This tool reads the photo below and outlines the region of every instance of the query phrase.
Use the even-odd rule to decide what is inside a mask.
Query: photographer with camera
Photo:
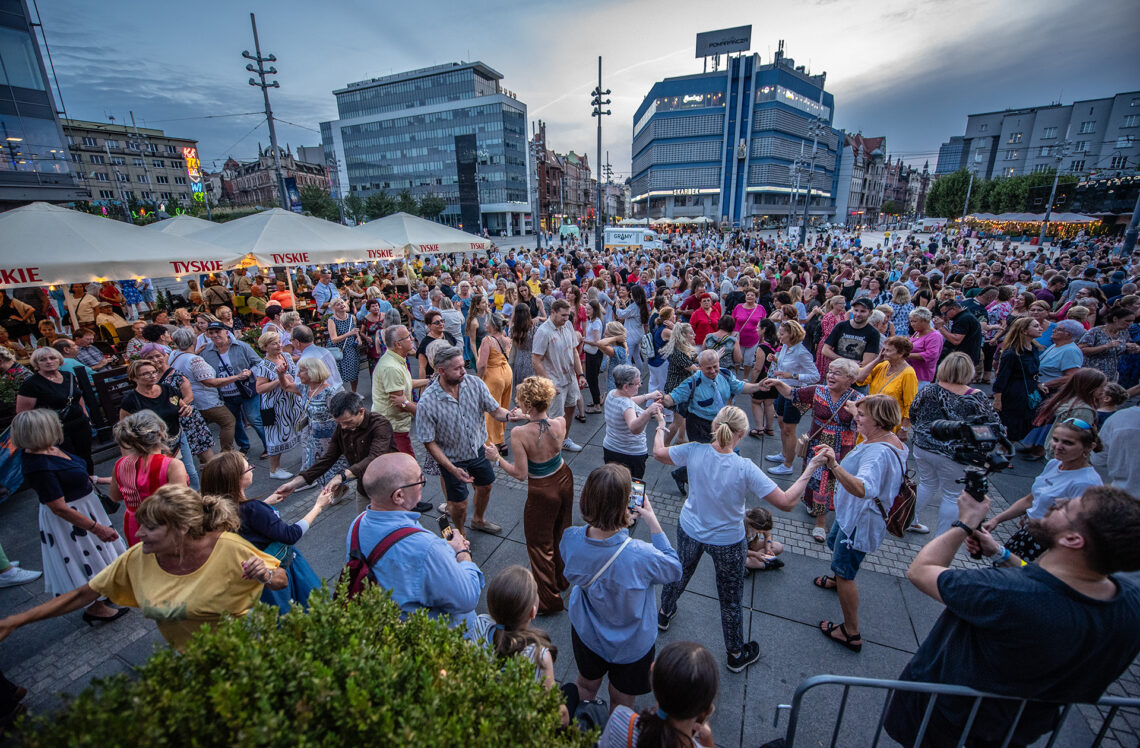
[[[966,353],[955,352],[946,356],[938,366],[935,385],[920,390],[911,405],[912,438],[918,474],[915,520],[911,531],[922,532],[929,529],[918,522],[918,517],[931,500],[938,499],[939,512],[936,534],[947,531],[957,516],[957,496],[960,490],[956,482],[963,474],[963,466],[955,461],[956,451],[966,446],[966,441],[950,440],[931,434],[932,424],[939,419],[963,422],[980,420],[991,427],[997,435],[1004,434],[1004,429],[986,394],[969,386],[975,375],[974,364]]]
[[[1031,492],[1010,505],[1007,509],[985,523],[983,527],[992,533],[1000,523],[1025,515],[1028,520],[1043,518],[1057,501],[1081,495],[1087,488],[1104,484],[1099,474],[1089,463],[1089,455],[1098,442],[1095,427],[1082,419],[1068,418],[1054,426],[1050,438],[1054,459],[1050,460],[1032,484]],[[1035,560],[1044,550],[1030,530],[1026,520],[1022,525],[1006,542],[1006,547],[1026,561]]]
[[[1044,551],[1037,563],[1023,566],[984,530],[973,530],[989,513],[989,499],[979,502],[963,491],[957,499],[958,520],[949,531],[930,541],[918,554],[906,574],[916,588],[947,607],[898,680],[961,685],[999,694],[1037,700],[1023,708],[1017,701],[983,700],[975,716],[973,698],[939,696],[932,707],[923,747],[958,746],[964,724],[972,724],[966,746],[1028,746],[1055,727],[1063,703],[1095,702],[1140,654],[1140,586],[1117,573],[1140,570],[1140,502],[1119,488],[1090,487],[1076,498],[1059,500],[1042,517],[1029,520],[1029,530]],[[928,708],[929,695],[898,691],[893,698],[885,721],[886,733],[903,745],[913,745]],[[998,570],[952,570],[948,568],[963,540],[969,549],[994,558]]]

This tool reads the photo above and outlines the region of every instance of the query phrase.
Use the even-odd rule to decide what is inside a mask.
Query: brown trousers
[[[559,551],[559,546],[564,530],[572,524],[572,511],[574,496],[573,476],[569,466],[564,463],[554,474],[543,478],[530,477],[528,481],[528,494],[523,516],[525,540],[531,567],[538,586],[539,602],[539,614],[545,615],[564,610],[565,604],[559,593],[570,586],[564,575],[564,563]]]

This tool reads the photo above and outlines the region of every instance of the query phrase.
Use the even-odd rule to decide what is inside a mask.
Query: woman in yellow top
[[[182,650],[193,633],[203,624],[218,621],[223,614],[244,616],[257,601],[264,587],[278,591],[287,585],[286,571],[278,568],[278,561],[235,534],[241,523],[235,504],[225,497],[203,497],[187,486],[167,485],[155,492],[137,510],[139,544],[132,546],[86,584],[31,609],[0,620],[0,641],[24,624],[73,612],[104,596],[119,605],[141,608],[144,616],[155,620],[162,635],[175,650]]]
[[[905,442],[910,429],[909,408],[917,393],[918,383],[915,371],[906,361],[913,349],[913,343],[907,336],[896,335],[886,339],[881,348],[879,355],[860,369],[857,379],[858,385],[868,385],[868,395],[882,394],[891,396],[899,403],[902,416],[901,423],[894,432],[901,441]]]

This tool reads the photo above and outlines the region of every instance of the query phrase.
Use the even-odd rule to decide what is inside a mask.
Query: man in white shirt
[[[340,375],[337,362],[328,350],[315,344],[313,331],[307,326],[301,325],[294,328],[291,332],[292,341],[295,351],[300,353],[298,360],[305,358],[319,358],[331,372],[328,381],[331,388],[343,387],[343,381]]]
[[[570,304],[562,298],[553,303],[550,316],[535,332],[532,347],[532,362],[536,375],[551,379],[558,391],[547,412],[565,415],[568,433],[578,400],[581,396],[580,388],[585,385],[583,365],[576,351],[577,335],[569,321],[571,311]],[[579,452],[583,448],[573,441],[567,434],[562,447],[568,451]]]
[[[1096,467],[1106,467],[1110,482],[1114,486],[1121,488],[1140,501],[1140,462],[1136,458],[1136,445],[1140,437],[1140,406],[1133,406],[1116,412],[1108,418],[1100,434],[1100,439],[1104,446],[1104,451],[1091,453],[1090,462]]]

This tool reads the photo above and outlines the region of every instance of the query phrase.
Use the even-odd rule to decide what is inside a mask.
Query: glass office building
[[[477,232],[486,227],[494,236],[504,231],[514,235],[528,229],[531,215],[525,105],[499,84],[503,75],[480,62],[451,63],[354,83],[335,92],[340,119],[321,123],[322,142],[330,169],[338,170],[342,196],[356,195],[363,198],[384,192],[393,197],[406,190],[418,199],[430,195],[441,197],[448,205],[440,219],[451,225],[461,225],[460,163],[456,149],[457,137],[464,143],[475,137],[474,164],[479,226],[463,225],[464,229]]]
[[[0,0],[0,146],[4,149],[0,162],[0,211],[34,201],[64,202],[88,198],[88,192],[78,187],[70,166],[70,157],[43,62],[24,0]]]
[[[786,221],[790,211],[802,216],[809,180],[813,140],[810,129],[817,120],[825,125],[819,138],[810,183],[810,216],[814,219],[831,218],[834,213],[838,133],[831,127],[834,111],[833,95],[823,90],[825,75],[810,75],[779,52],[771,64],[761,64],[758,54],[729,57],[725,69],[663,80],[654,85],[635,113],[633,124],[632,167],[632,202],[636,216],[645,216],[647,203],[651,217],[703,217],[747,228],[765,221]],[[798,158],[804,161],[803,173],[797,178],[793,166]]]

